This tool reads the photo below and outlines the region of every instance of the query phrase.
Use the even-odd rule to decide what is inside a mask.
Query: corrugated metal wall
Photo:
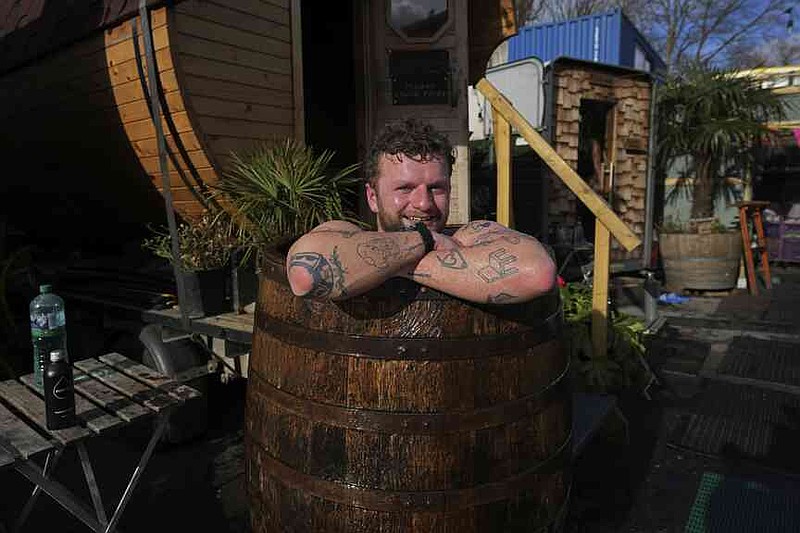
[[[621,11],[616,10],[602,14],[588,16],[559,22],[528,26],[521,28],[518,34],[509,40],[509,62],[534,56],[545,62],[550,61],[560,56],[564,56],[610,64],[619,64],[621,24]]]
[[[644,37],[624,15],[619,8],[603,13],[590,15],[565,21],[526,26],[520,29],[518,34],[508,40],[508,62],[535,56],[545,62],[564,56],[584,60],[635,68],[635,49],[638,44],[654,71],[664,70],[664,63]]]

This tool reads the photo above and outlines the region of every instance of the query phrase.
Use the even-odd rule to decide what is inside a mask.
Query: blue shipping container
[[[663,61],[643,36],[618,8],[608,12],[557,22],[522,27],[517,34],[508,40],[508,62],[535,56],[544,62],[548,62],[562,56],[660,73],[665,72],[666,67]]]

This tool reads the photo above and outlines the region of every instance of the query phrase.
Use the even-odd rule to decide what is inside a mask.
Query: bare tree
[[[776,26],[780,27],[781,17],[785,18],[792,0],[650,0],[641,11],[630,14],[641,30],[647,35],[671,70],[681,69],[689,65],[703,65],[728,66],[735,63],[734,51],[757,47],[764,40],[764,36],[775,31]]]
[[[732,47],[730,58],[730,66],[738,69],[757,68],[767,66],[778,66],[795,65],[800,63],[800,35],[790,35],[766,40],[759,46],[754,47],[749,44],[738,43]]]
[[[680,70],[690,65],[741,66],[760,62],[770,64],[793,61],[798,57],[793,40],[772,41],[777,48],[764,50],[765,57],[756,54],[767,36],[774,37],[776,31],[782,31],[790,21],[793,0],[533,0],[517,0],[518,20],[523,25],[532,22],[542,22],[562,20],[620,8],[646,36],[659,53],[671,71]]]
[[[516,12],[520,26],[534,22],[547,22],[564,20],[603,12],[616,8],[620,8],[627,13],[635,13],[641,11],[646,4],[648,0],[516,0]]]
[[[521,27],[534,22],[541,20],[547,0],[515,0],[515,15],[518,27]]]

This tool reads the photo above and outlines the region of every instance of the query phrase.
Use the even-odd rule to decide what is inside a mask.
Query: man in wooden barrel
[[[473,221],[460,228],[451,236],[443,233],[449,212],[450,178],[455,159],[449,139],[426,123],[408,118],[402,123],[389,125],[373,142],[365,165],[367,202],[370,208],[377,216],[377,231],[366,231],[347,221],[331,221],[321,224],[299,239],[291,248],[287,258],[287,273],[292,290],[295,295],[338,300],[355,296],[378,286],[390,278],[400,276],[410,278],[421,284],[456,297],[478,303],[506,304],[527,301],[550,291],[555,284],[555,265],[544,247],[534,238],[491,221]]]

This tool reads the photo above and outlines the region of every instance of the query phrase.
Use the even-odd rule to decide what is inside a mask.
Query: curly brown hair
[[[374,140],[372,144],[364,166],[366,180],[374,186],[378,175],[380,158],[385,154],[395,156],[401,154],[417,160],[428,161],[439,159],[444,162],[446,174],[450,177],[455,159],[452,146],[447,136],[439,132],[429,123],[413,118],[408,118],[400,122],[387,124],[383,130]]]

